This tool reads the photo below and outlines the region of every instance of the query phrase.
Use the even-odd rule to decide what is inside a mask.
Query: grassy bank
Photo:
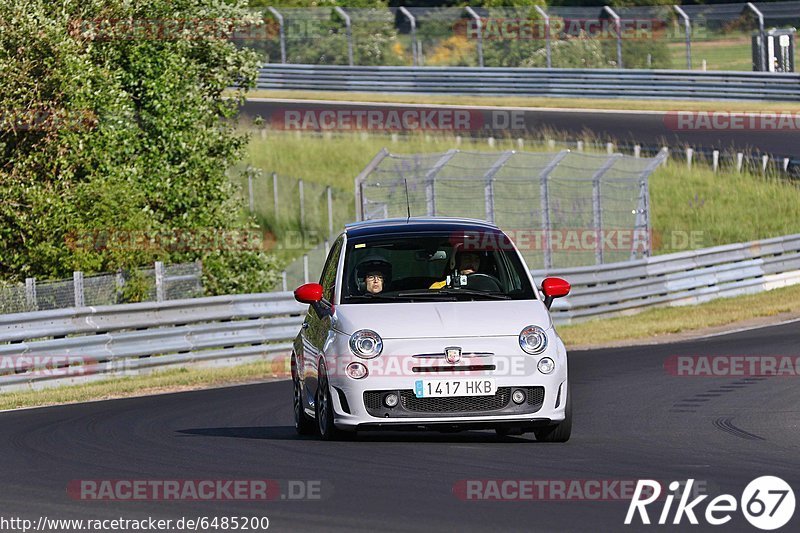
[[[785,180],[747,172],[737,173],[729,161],[724,161],[721,171],[716,174],[700,160],[688,171],[685,162],[672,161],[654,172],[650,179],[652,226],[656,236],[657,254],[686,248],[685,238],[691,238],[690,249],[752,240],[800,232],[800,187]],[[396,153],[443,152],[456,146],[454,138],[441,136],[402,136],[394,143],[389,136],[344,135],[325,138],[311,135],[271,134],[265,139],[255,135],[249,146],[247,163],[283,175],[301,177],[306,181],[335,187],[352,192],[354,178],[383,146]],[[518,149],[513,139],[498,139],[494,148],[489,147],[486,140],[463,139],[461,150],[501,150]],[[526,142],[525,151],[553,151],[543,145]],[[352,202],[342,202],[346,209],[353,210]]]

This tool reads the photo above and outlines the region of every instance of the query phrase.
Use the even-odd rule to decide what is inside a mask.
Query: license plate
[[[496,384],[494,379],[482,379],[454,380],[416,380],[414,389],[416,398],[439,397],[482,396],[490,396],[495,394],[497,390]]]

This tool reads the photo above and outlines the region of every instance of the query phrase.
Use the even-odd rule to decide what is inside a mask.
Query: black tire
[[[571,435],[572,419],[571,394],[568,390],[565,408],[565,419],[558,424],[536,429],[533,430],[537,441],[542,442],[557,442],[562,443],[568,441]]]
[[[296,362],[293,356],[292,361],[292,375],[294,399],[294,415],[296,432],[300,435],[313,435],[316,431],[316,425],[313,419],[306,414],[303,407],[302,396],[302,388],[296,369]]]
[[[321,438],[326,441],[341,440],[347,436],[345,432],[336,428],[334,422],[334,417],[333,404],[325,366],[320,363],[318,375],[318,386],[315,403],[317,430]]]

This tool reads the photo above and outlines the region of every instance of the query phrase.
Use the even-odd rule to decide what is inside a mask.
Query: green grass
[[[701,161],[697,161],[690,172],[681,161],[672,161],[654,172],[650,179],[652,225],[656,238],[658,254],[685,248],[685,238],[693,238],[693,248],[741,242],[800,232],[800,187],[786,180],[747,173],[738,174],[726,161],[720,173],[715,174]],[[388,136],[348,134],[326,138],[310,135],[298,136],[282,133],[272,133],[265,139],[255,135],[249,147],[248,163],[284,175],[303,177],[308,181],[352,191],[354,178],[383,146],[396,153],[439,152],[455,147],[454,137],[432,136],[427,140],[423,135],[402,137],[394,144]],[[460,148],[464,150],[491,150],[486,140],[463,140]],[[498,139],[493,150],[517,149],[516,143],[510,139]],[[547,147],[526,140],[525,150],[549,151]],[[342,204],[349,210],[353,210],[349,199]]]
[[[766,112],[789,112],[800,109],[800,104],[788,102],[710,101],[685,101],[649,99],[645,100],[580,98],[516,97],[446,95],[395,94],[327,91],[294,91],[255,90],[248,92],[248,97],[255,98],[345,101],[356,101],[390,103],[464,105],[500,107],[520,107],[590,109],[667,111],[671,110],[692,111]],[[674,66],[685,65],[685,51],[676,50],[672,53],[677,55],[673,60]],[[700,68],[702,58],[693,51],[693,67]],[[719,55],[728,54],[728,51],[720,50]],[[750,56],[748,52],[744,59],[748,61]],[[752,70],[749,67],[736,70]],[[739,52],[730,52],[738,57]]]
[[[750,37],[734,35],[724,39],[692,42],[692,62],[693,70],[702,70],[702,60],[706,60],[707,70],[752,71],[752,55]],[[685,43],[669,43],[668,48],[671,54],[673,67],[685,68]]]

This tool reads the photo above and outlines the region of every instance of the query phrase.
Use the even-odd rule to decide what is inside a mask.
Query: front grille
[[[508,404],[510,397],[510,388],[502,387],[492,396],[447,397],[443,398],[417,398],[413,391],[407,390],[401,391],[400,400],[403,407],[408,411],[429,413],[430,412],[455,412],[488,411],[500,409]]]
[[[478,396],[435,398],[417,398],[413,390],[377,391],[366,391],[363,396],[366,409],[371,416],[383,418],[409,417],[422,415],[431,416],[463,416],[487,414],[521,414],[534,413],[542,407],[544,400],[544,387],[500,387],[494,396]],[[390,392],[399,393],[400,402],[395,408],[389,408],[383,405],[383,397]],[[512,391],[518,388],[523,389],[526,393],[527,401],[521,405],[517,405],[510,401]]]

